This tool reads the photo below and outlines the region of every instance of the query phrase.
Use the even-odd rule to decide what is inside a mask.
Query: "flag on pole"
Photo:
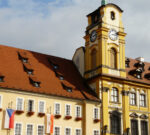
[[[5,121],[4,128],[9,129],[13,129],[14,127],[14,118],[15,110],[11,109],[6,109],[5,117]]]
[[[46,117],[46,133],[48,134],[52,134],[53,132],[54,120],[54,116],[51,114],[47,114]]]
[[[50,114],[47,114],[46,117],[46,133],[49,134],[50,132]]]
[[[53,129],[54,121],[54,117],[55,116],[51,115],[51,121],[50,130],[50,134],[53,134]]]

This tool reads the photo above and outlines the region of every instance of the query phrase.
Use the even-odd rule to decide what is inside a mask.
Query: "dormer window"
[[[139,80],[140,79],[142,78],[141,75],[141,74],[137,74],[136,76]]]
[[[112,10],[111,15],[111,19],[114,20],[115,20],[115,14]]]
[[[126,67],[130,67],[130,61],[128,57],[125,62]]]
[[[23,63],[28,63],[28,59],[24,58],[22,60]]]
[[[30,76],[29,79],[31,84],[35,87],[40,87],[40,83],[41,83],[36,77]]]
[[[4,82],[4,74],[3,76],[0,72],[0,82]]]
[[[55,71],[55,72],[56,78],[57,76],[60,80],[64,80],[64,78],[62,74]]]
[[[48,58],[48,60],[51,66],[56,70],[60,67]]]
[[[62,84],[63,88],[66,90],[68,91],[66,92],[72,92],[72,87],[70,87],[66,85],[63,83]]]
[[[29,64],[23,64],[25,72],[26,72],[30,75],[34,74],[33,73],[33,70],[31,65]]]

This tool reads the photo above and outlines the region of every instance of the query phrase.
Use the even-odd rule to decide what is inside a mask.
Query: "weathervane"
[[[107,0],[102,0],[101,3],[101,5],[106,5],[107,4]]]

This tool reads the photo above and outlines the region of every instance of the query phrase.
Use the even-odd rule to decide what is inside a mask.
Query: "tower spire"
[[[107,0],[102,0],[101,3],[101,5],[106,5],[107,4]]]

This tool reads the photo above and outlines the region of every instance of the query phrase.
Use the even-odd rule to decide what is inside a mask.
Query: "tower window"
[[[93,49],[91,55],[91,67],[92,69],[96,68],[96,56],[97,52],[96,49]]]
[[[110,64],[111,68],[112,68],[116,69],[117,67],[117,61],[116,63],[117,59],[117,53],[115,49],[113,48],[111,48],[110,53]]]
[[[114,20],[115,20],[115,14],[112,10],[111,15],[111,19]]]

